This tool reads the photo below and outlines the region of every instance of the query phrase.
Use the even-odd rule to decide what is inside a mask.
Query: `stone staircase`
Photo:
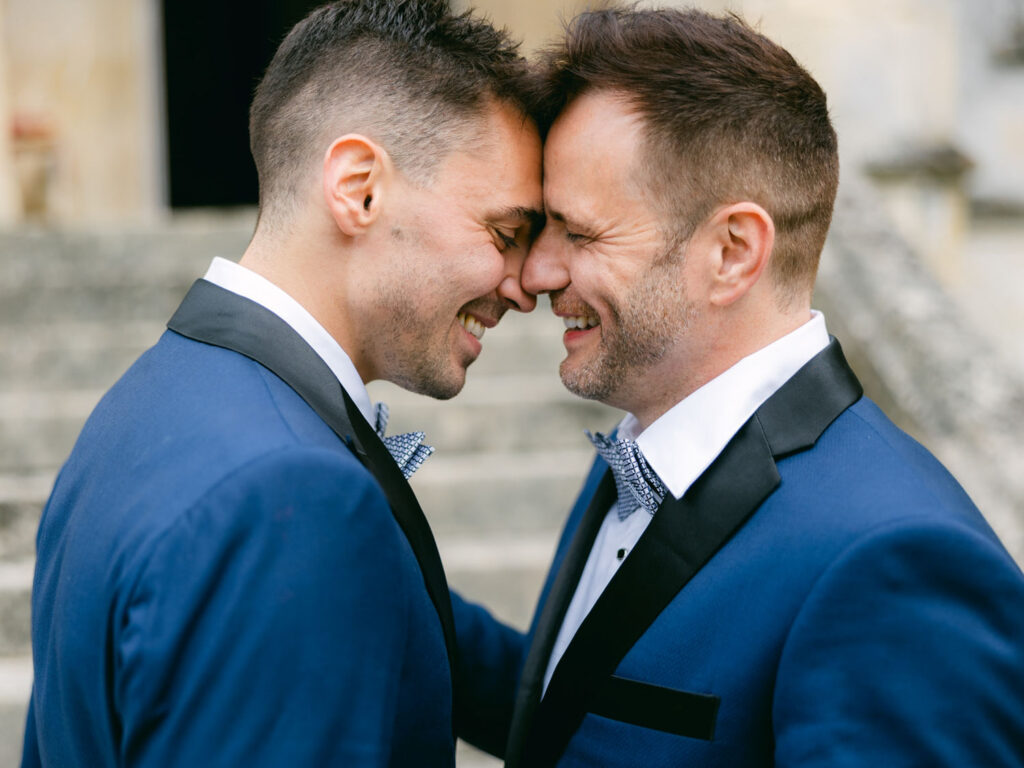
[[[77,233],[35,232],[0,233],[0,765],[17,765],[31,680],[29,602],[34,559],[34,537],[40,510],[84,420],[102,394],[158,335],[185,291],[215,255],[238,258],[253,228],[251,212],[214,216],[188,215],[144,229]],[[486,603],[502,618],[522,628],[528,622],[562,522],[591,456],[581,429],[610,427],[619,415],[603,406],[575,399],[563,390],[555,372],[561,356],[560,325],[544,303],[530,316],[511,315],[484,337],[484,354],[470,370],[467,387],[455,400],[443,404],[381,383],[371,384],[371,397],[390,403],[392,430],[422,429],[437,450],[412,481],[432,525],[452,584],[468,597]],[[481,768],[500,764],[463,746],[459,754],[460,768]]]

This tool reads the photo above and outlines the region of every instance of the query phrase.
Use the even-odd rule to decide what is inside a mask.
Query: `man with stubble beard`
[[[508,768],[722,766],[1024,766],[1024,578],[970,499],[932,455],[895,427],[867,397],[810,299],[839,181],[837,145],[822,89],[788,53],[735,18],[682,10],[608,10],[579,16],[547,59],[547,86],[557,115],[545,142],[544,202],[548,221],[522,268],[525,290],[550,294],[553,311],[566,322],[561,378],[569,390],[628,412],[612,435],[592,435],[598,454],[566,525],[527,638],[516,640],[470,618],[459,624],[466,655],[490,653],[492,744],[507,734]]]
[[[443,0],[352,0],[323,6],[297,25],[284,40],[256,91],[250,114],[251,147],[259,175],[260,205],[256,232],[238,264],[218,258],[190,291],[161,338],[105,396],[88,421],[53,490],[40,524],[31,616],[35,676],[22,765],[68,767],[453,766],[453,707],[459,700],[452,607],[433,537],[406,479],[430,452],[419,434],[383,437],[387,412],[372,406],[364,383],[380,378],[440,399],[455,396],[481,349],[481,336],[510,308],[529,311],[535,303],[519,286],[520,269],[541,204],[539,138],[526,94],[530,71],[506,35],[468,14],[455,15]]]

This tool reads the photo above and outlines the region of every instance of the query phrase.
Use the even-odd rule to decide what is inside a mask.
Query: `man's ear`
[[[753,202],[741,202],[726,206],[716,211],[706,224],[716,245],[710,296],[711,302],[720,306],[730,305],[747,294],[758,281],[770,260],[773,249],[775,232],[773,220],[763,208]]]
[[[387,153],[379,144],[364,136],[356,134],[347,134],[336,139],[327,150],[324,160],[323,179],[325,200],[328,208],[340,231],[349,236],[362,235],[376,219],[391,173],[391,161]]]

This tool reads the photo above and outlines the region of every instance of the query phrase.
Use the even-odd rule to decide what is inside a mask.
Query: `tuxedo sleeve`
[[[838,768],[869,766],[1024,766],[1024,579],[1015,563],[990,537],[966,526],[899,522],[873,531],[849,548],[821,576],[793,626],[782,653],[775,690],[773,716],[776,741],[776,766]]]
[[[459,737],[499,758],[504,756],[515,700],[516,689],[525,651],[525,635],[497,620],[481,606],[466,601],[453,591],[451,597],[455,620],[458,648],[457,686],[455,719]]]
[[[310,766],[382,766],[388,763],[400,674],[408,634],[406,602],[410,581],[403,540],[380,490],[353,457],[329,450],[293,447],[267,455],[225,477],[185,514],[157,534],[129,572],[136,575],[117,610],[118,632],[111,663],[116,676],[115,701],[123,732],[119,735],[124,765],[192,768]]]

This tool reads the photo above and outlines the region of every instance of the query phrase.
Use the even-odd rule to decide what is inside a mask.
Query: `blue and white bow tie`
[[[664,498],[666,491],[665,487],[644,457],[636,441],[621,439],[614,440],[601,433],[592,434],[586,431],[588,437],[612,470],[618,495],[617,513],[620,520],[628,518],[638,507],[644,507],[652,516]]]
[[[428,457],[434,452],[435,448],[422,443],[426,433],[420,431],[406,433],[384,437],[389,417],[389,408],[384,402],[377,402],[375,410],[375,430],[394,459],[404,477],[408,479],[414,474]]]

